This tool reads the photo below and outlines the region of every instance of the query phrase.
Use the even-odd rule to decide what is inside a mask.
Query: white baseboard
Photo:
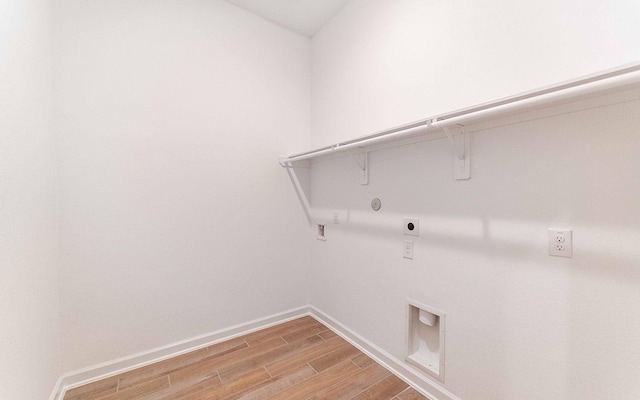
[[[53,390],[49,398],[49,400],[62,400],[64,396],[65,391],[62,385],[63,378],[62,374],[57,380]]]
[[[462,400],[408,364],[399,360],[378,347],[357,333],[353,331],[314,306],[309,305],[248,322],[181,341],[75,371],[63,374],[58,380],[49,400],[63,400],[66,391],[70,389],[151,364],[259,330],[307,315],[311,316],[319,321],[369,356],[414,387],[432,400]]]
[[[310,314],[309,305],[291,310],[212,332],[174,343],[85,368],[64,374],[59,378],[49,400],[63,400],[66,391],[70,389],[151,364],[240,336]]]
[[[310,315],[331,329],[337,334],[349,342],[415,388],[424,395],[433,400],[462,400],[456,396],[418,370],[406,363],[389,354],[357,333],[348,328],[319,309],[310,305]]]

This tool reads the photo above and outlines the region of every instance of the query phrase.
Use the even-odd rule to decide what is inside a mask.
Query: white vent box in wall
[[[435,377],[441,381],[444,381],[444,351],[445,317],[444,313],[433,308],[413,301],[409,301],[408,330],[408,343],[407,362],[417,367],[430,375]]]

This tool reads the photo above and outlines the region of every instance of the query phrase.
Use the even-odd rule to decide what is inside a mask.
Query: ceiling
[[[349,0],[224,0],[230,3],[262,17],[287,29],[301,34],[308,37],[315,35],[329,19],[335,15]]]

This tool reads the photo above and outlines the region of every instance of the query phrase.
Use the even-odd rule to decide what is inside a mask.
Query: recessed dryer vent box
[[[433,308],[413,301],[409,301],[408,330],[408,349],[407,362],[417,367],[432,376],[444,382],[444,364],[445,314]]]

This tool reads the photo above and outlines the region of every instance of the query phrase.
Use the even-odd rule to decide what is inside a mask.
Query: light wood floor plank
[[[312,336],[303,339],[255,356],[232,364],[218,370],[220,378],[223,382],[243,374],[247,371],[264,366],[271,362],[281,360],[296,354],[321,342],[325,342],[318,336]]]
[[[232,340],[214,345],[179,356],[128,372],[118,375],[119,381],[119,390],[123,390],[129,387],[168,373],[184,366],[192,365],[193,363],[214,358],[218,358],[244,348],[249,347],[243,339],[232,339]]]
[[[102,397],[96,397],[95,400],[127,400],[138,399],[148,394],[162,390],[170,386],[168,379],[168,376],[165,375],[128,388],[124,390],[118,390],[118,392]]]
[[[391,372],[375,362],[374,364],[358,372],[349,378],[333,386],[321,391],[317,394],[310,398],[310,400],[348,400],[367,389],[376,383],[390,376]]]
[[[349,361],[337,365],[327,370],[313,376],[305,381],[272,396],[266,398],[270,400],[278,400],[305,399],[313,395],[320,390],[333,385],[347,378],[361,369]]]
[[[329,341],[320,343],[314,347],[310,348],[303,352],[300,352],[284,359],[270,363],[265,366],[268,372],[273,376],[278,376],[291,369],[295,369],[334,351],[346,347],[353,347],[342,338],[335,338]]]
[[[180,382],[186,379],[192,379],[200,374],[205,374],[210,375],[218,372],[221,368],[225,368],[229,366],[260,355],[286,345],[286,343],[280,338],[273,338],[268,341],[264,342],[262,346],[258,347],[247,347],[231,353],[224,354],[218,357],[213,357],[205,359],[193,364],[186,366],[171,373],[171,382]]]
[[[312,317],[307,316],[286,323],[277,325],[243,336],[243,339],[251,346],[276,337],[280,337],[301,330],[320,325],[320,323]]]
[[[355,357],[352,361],[357,365],[362,368],[365,368],[373,364],[376,364],[376,362],[365,354],[361,354],[361,355]]]
[[[283,339],[288,343],[292,343],[303,339],[312,336],[314,336],[322,332],[327,331],[327,328],[321,324],[317,323],[319,324],[308,328],[298,331],[282,336]]]
[[[352,346],[346,346],[348,347],[343,347],[330,353],[309,362],[309,365],[314,368],[317,372],[321,372],[329,368],[342,362],[342,361],[349,360],[361,354],[362,354],[359,350]]]
[[[327,340],[337,337],[339,336],[334,332],[330,330],[325,330],[327,331],[320,332],[318,335],[324,339]]]
[[[362,400],[366,399],[385,400],[429,400],[313,318],[304,317],[156,363],[68,391],[63,400],[277,400]]]
[[[392,375],[372,386],[353,398],[353,400],[389,400],[405,390],[409,385],[394,375]]]
[[[223,385],[204,390],[196,394],[178,398],[182,400],[219,399],[223,399],[257,385],[261,382],[268,380],[270,376],[263,367],[237,377]]]
[[[222,385],[217,375],[209,377],[190,382],[183,382],[180,384],[173,384],[168,388],[150,394],[135,400],[173,400],[177,398],[183,397],[199,393],[205,390]]]
[[[304,365],[296,370],[289,370],[288,373],[272,378],[271,379],[242,392],[224,399],[225,400],[234,400],[238,399],[247,400],[261,400],[304,381],[317,373],[308,365]]]
[[[428,400],[427,398],[416,390],[414,388],[410,387],[411,388],[408,388],[397,396],[398,400]]]

